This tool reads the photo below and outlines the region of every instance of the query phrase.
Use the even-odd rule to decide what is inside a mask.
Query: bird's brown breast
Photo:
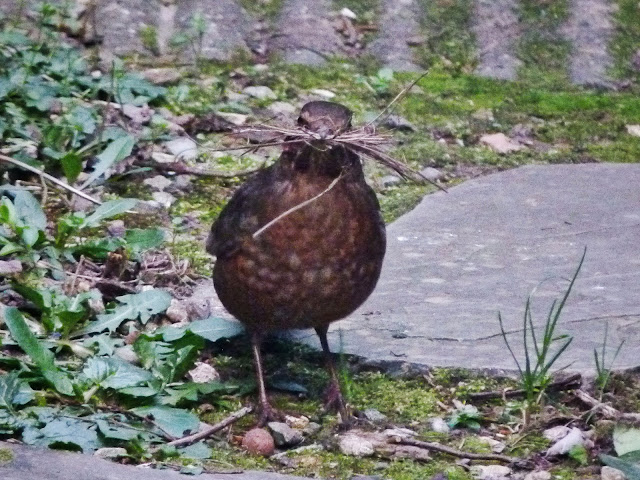
[[[209,250],[218,256],[214,271],[214,284],[220,299],[227,309],[250,329],[280,329],[317,327],[345,317],[359,306],[370,294],[378,279],[385,250],[385,232],[375,195],[364,180],[359,162],[353,162],[340,176],[333,187],[326,190],[337,177],[309,168],[300,172],[283,159],[270,170],[255,177],[241,188],[223,211],[213,227]],[[253,235],[277,216],[322,193],[317,199],[276,221],[257,235]]]

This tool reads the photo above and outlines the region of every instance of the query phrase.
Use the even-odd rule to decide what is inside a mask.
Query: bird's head
[[[297,122],[299,126],[318,135],[321,140],[333,137],[351,128],[352,111],[340,104],[326,101],[313,101],[303,105]]]

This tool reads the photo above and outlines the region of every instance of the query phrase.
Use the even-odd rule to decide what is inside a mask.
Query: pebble
[[[248,431],[245,435],[242,442],[242,446],[250,453],[254,454],[254,455],[269,456],[273,454],[275,449],[274,441],[270,434],[265,430],[260,428],[256,428]]]
[[[242,103],[246,102],[249,98],[249,95],[235,92],[227,92],[226,95],[228,101],[233,102]]]
[[[220,375],[216,369],[212,366],[206,363],[202,362],[196,362],[195,368],[189,371],[189,375],[194,383],[208,383],[214,381],[220,380]]]
[[[297,416],[286,415],[285,420],[286,424],[292,428],[299,430],[304,430],[310,423],[309,419],[305,416],[295,417]]]
[[[108,233],[111,237],[120,238],[124,236],[126,230],[125,225],[123,220],[114,220],[108,223],[107,230]]]
[[[626,129],[629,134],[633,136],[640,137],[640,125],[634,125],[626,125]]]
[[[166,208],[168,208],[177,200],[174,196],[167,192],[161,192],[152,192],[152,198],[161,205]]]
[[[176,161],[176,159],[174,155],[161,152],[152,152],[151,157],[152,159],[158,163],[172,163]]]
[[[286,102],[277,101],[268,106],[268,110],[272,113],[278,115],[286,115],[295,114],[297,110],[295,106],[291,104]]]
[[[416,131],[416,127],[404,117],[397,115],[390,115],[385,118],[381,125],[387,128],[400,131],[404,131],[411,132]]]
[[[126,346],[116,348],[113,354],[121,359],[133,364],[137,364],[139,361],[138,357],[131,345],[124,345]]]
[[[524,148],[521,144],[516,143],[504,134],[502,133],[494,133],[496,134],[484,135],[479,139],[480,143],[484,144],[497,153],[502,154],[506,154],[518,151]]]
[[[382,432],[385,436],[390,437],[394,437],[407,438],[414,437],[418,434],[411,429],[405,428],[395,427],[397,428],[387,429]]]
[[[360,457],[369,456],[373,455],[375,452],[374,447],[372,442],[366,439],[360,437],[354,434],[346,434],[339,440],[339,448],[342,454]]]
[[[232,124],[238,126],[243,125],[247,122],[248,116],[243,114],[233,113],[228,112],[216,111],[215,114],[226,120]]]
[[[271,99],[275,100],[277,97],[273,90],[266,86],[250,86],[243,89],[243,93],[255,98],[262,100]]]
[[[171,304],[168,308],[165,313],[166,317],[173,323],[182,323],[188,321],[189,317],[187,312],[185,306],[178,301],[172,298]]]
[[[601,470],[601,480],[626,480],[627,476],[621,471],[617,469],[607,466],[603,466]]]
[[[321,425],[315,422],[310,422],[303,430],[303,434],[308,437],[311,437],[317,434],[321,429]]]
[[[434,181],[440,180],[444,177],[444,173],[441,171],[433,167],[426,167],[421,170],[420,173],[422,175],[429,180]]]
[[[107,447],[98,449],[94,452],[94,456],[106,459],[111,459],[115,458],[128,456],[128,453],[126,449],[121,447]]]
[[[506,447],[504,443],[487,436],[480,436],[476,438],[482,442],[490,446],[493,453],[501,453],[505,448]]]
[[[157,85],[167,85],[171,84],[176,83],[181,80],[182,76],[181,72],[174,68],[168,68],[154,68],[148,69],[142,72],[142,76],[148,81]]]
[[[447,423],[443,418],[435,417],[431,419],[430,418],[429,422],[431,430],[438,433],[449,433],[451,429]]]
[[[314,89],[310,91],[311,94],[316,95],[329,100],[333,98],[337,95],[333,92],[325,89]]]
[[[365,410],[364,410],[363,414],[366,419],[372,422],[383,422],[387,420],[387,416],[375,409],[370,408]]]
[[[385,188],[399,184],[402,182],[402,179],[394,175],[387,175],[383,177],[382,177],[380,181]]]
[[[357,19],[357,15],[351,10],[350,9],[345,7],[340,11],[340,15],[344,17],[351,18],[349,19],[355,20]]]
[[[19,260],[9,260],[7,261],[0,261],[0,275],[10,275],[20,273],[23,271],[22,264]]]
[[[500,465],[478,465],[472,467],[471,470],[472,475],[479,480],[496,480],[501,479],[507,477],[511,474],[511,469],[508,467]]]
[[[286,423],[278,422],[269,422],[268,426],[272,433],[276,445],[280,447],[288,447],[297,445],[303,441],[303,437],[301,432],[290,427]]]
[[[196,159],[198,155],[197,144],[189,138],[185,137],[180,137],[164,143],[164,147],[179,160],[187,161]]]
[[[531,472],[527,474],[524,478],[524,480],[551,480],[552,476],[550,472],[546,471],[534,471],[536,472]]]
[[[166,189],[172,183],[169,179],[162,175],[157,175],[150,178],[145,179],[142,183],[157,191],[162,191]]]

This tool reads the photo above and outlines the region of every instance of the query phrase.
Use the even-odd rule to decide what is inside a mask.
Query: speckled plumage
[[[329,147],[320,140],[311,144],[289,144],[275,165],[262,171],[242,185],[221,213],[214,225],[207,243],[207,250],[217,257],[213,275],[215,288],[221,301],[228,311],[245,324],[258,346],[263,334],[271,330],[315,327],[325,347],[327,327],[330,323],[345,317],[362,304],[372,291],[378,279],[385,251],[385,229],[375,194],[365,182],[360,161],[357,155],[341,146]],[[298,122],[304,127],[321,134],[325,138],[350,127],[351,112],[343,106],[327,102],[312,102],[304,106]],[[322,193],[320,197],[277,221],[256,236],[259,230],[284,212]]]

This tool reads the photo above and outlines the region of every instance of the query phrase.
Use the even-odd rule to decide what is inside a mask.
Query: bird
[[[341,104],[325,101],[313,101],[303,105],[298,118],[298,128],[310,135],[311,140],[284,142],[282,154],[272,166],[261,170],[239,187],[212,226],[207,242],[207,251],[216,258],[213,270],[214,287],[223,306],[244,325],[250,339],[259,394],[259,426],[276,418],[266,393],[261,346],[268,333],[281,330],[314,328],[319,338],[330,378],[325,407],[338,410],[343,425],[350,421],[327,338],[329,324],[349,315],[361,305],[373,291],[380,275],[386,248],[385,226],[375,192],[366,182],[360,157],[346,146],[327,141],[352,129],[352,112]]]

